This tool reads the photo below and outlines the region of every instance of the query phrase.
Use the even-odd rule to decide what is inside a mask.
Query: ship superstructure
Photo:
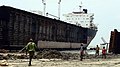
[[[81,11],[82,6],[80,6],[80,11],[76,12],[74,11],[71,13],[64,14],[65,18],[65,20],[64,21],[71,24],[82,27],[87,29],[87,34],[86,32],[87,36],[87,43],[83,43],[86,45],[84,46],[88,46],[92,40],[95,36],[97,31],[97,27],[93,22],[94,17],[94,13],[88,13],[88,10],[86,9],[84,9]]]
[[[88,10],[87,9],[83,9],[83,11],[78,12],[74,12],[66,14],[64,14],[65,18],[65,22],[79,26],[86,28],[93,28],[97,30],[97,26],[93,23],[94,16],[93,18],[94,14],[95,13],[88,13]]]

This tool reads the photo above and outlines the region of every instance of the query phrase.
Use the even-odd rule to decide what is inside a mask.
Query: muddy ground
[[[36,52],[36,53],[33,60],[32,61],[32,67],[81,67],[79,66],[86,67],[120,67],[120,54],[107,54],[107,58],[105,59],[103,59],[101,55],[96,57],[94,56],[96,55],[85,55],[83,61],[80,61],[79,53],[67,53],[54,50],[44,50],[42,51]],[[5,51],[7,52],[1,52],[0,55],[0,64],[1,66],[14,67],[27,67],[28,65],[28,60],[29,62],[28,58],[29,58],[27,53],[27,56],[25,52],[20,53],[16,52],[11,52],[7,51],[9,52]]]

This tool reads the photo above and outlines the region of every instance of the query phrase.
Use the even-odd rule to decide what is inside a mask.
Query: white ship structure
[[[88,13],[88,10],[87,9],[83,9],[81,12],[81,7],[83,6],[80,6],[80,11],[78,12],[74,12],[66,14],[64,14],[65,18],[65,20],[64,21],[68,23],[73,24],[77,26],[79,26],[87,29],[87,34],[86,32],[87,38],[87,43],[84,43],[84,46],[87,47],[93,39],[95,36],[98,29],[97,28],[96,23],[95,25],[93,21],[94,17],[94,13]]]

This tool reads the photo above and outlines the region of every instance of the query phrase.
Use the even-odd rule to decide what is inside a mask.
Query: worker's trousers
[[[34,55],[34,51],[29,51],[29,66],[31,66],[31,62]]]

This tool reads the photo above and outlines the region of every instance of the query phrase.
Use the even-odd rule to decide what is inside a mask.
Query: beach
[[[32,64],[32,66],[30,66],[30,67],[116,67],[120,67],[120,58],[115,58],[117,59],[84,59],[83,61],[75,60],[68,60],[54,59],[33,59]],[[2,67],[29,67],[28,63],[28,59],[19,59],[15,60],[7,60],[8,66],[0,66]]]
[[[84,57],[83,61],[80,61],[79,54],[75,52],[74,54],[74,52],[70,53],[63,53],[65,52],[59,53],[59,51],[43,51],[42,53],[38,53],[38,55],[39,57],[34,58],[32,61],[32,66],[28,66],[29,59],[25,57],[24,56],[26,55],[22,55],[25,53],[21,54],[23,53],[15,54],[17,53],[9,53],[9,58],[5,59],[1,59],[0,62],[0,67],[120,67],[120,54],[114,55],[116,54],[111,54],[107,55],[107,58],[105,59],[101,57],[101,55],[97,57],[96,57],[92,54],[88,54],[88,55]],[[1,55],[5,54],[7,58],[8,54],[7,56],[8,53],[4,53],[2,54]],[[16,58],[15,59],[16,55],[20,55],[18,59],[18,57]],[[15,55],[13,56],[12,54],[13,54]],[[57,56],[60,55],[62,56]],[[42,55],[42,59],[41,57]],[[46,56],[43,56],[44,55]]]

